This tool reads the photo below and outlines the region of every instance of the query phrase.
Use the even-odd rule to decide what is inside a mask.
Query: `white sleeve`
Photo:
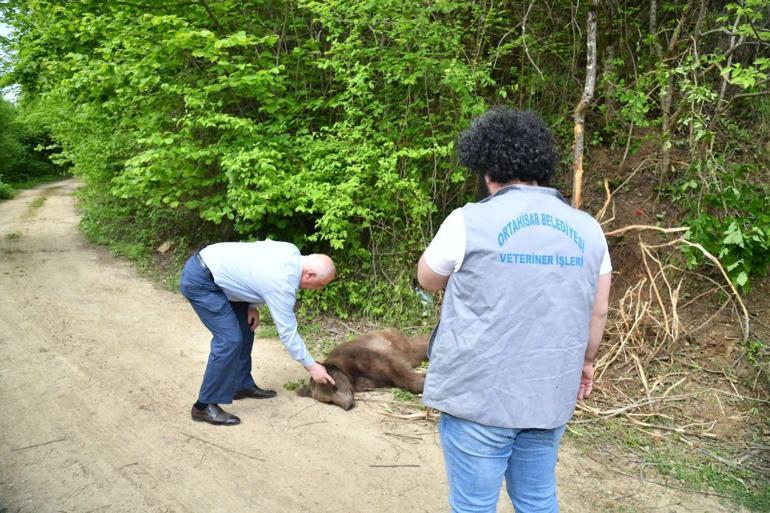
[[[609,253],[608,249],[605,249],[605,253],[601,265],[599,274],[602,275],[610,273],[612,271],[612,267]]]
[[[459,208],[453,211],[444,221],[430,244],[423,254],[426,264],[437,274],[446,276],[459,270],[463,261],[466,249],[466,237],[463,211]]]

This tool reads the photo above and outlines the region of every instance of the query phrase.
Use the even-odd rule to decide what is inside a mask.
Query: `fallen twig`
[[[765,404],[770,404],[770,400],[767,400],[759,398],[748,396],[744,396],[739,394],[735,394],[722,390],[714,388],[711,388],[707,390],[724,394],[732,397],[736,397],[742,400],[754,401]]]
[[[299,410],[287,418],[287,422],[289,421],[306,410],[315,406],[320,403],[316,402],[318,401],[313,401],[313,403]]]
[[[677,396],[667,397],[655,397],[643,400],[621,407],[611,410],[602,410],[588,406],[583,403],[577,403],[577,409],[602,417],[613,417],[624,413],[633,409],[662,402],[668,402],[679,401],[699,395],[698,393],[690,393]]]
[[[611,232],[605,232],[605,236],[610,237],[617,236],[632,230],[653,230],[665,233],[675,233],[686,232],[689,228],[685,227],[681,227],[665,228],[660,227],[651,225],[630,225],[625,227],[610,231]]]
[[[683,238],[680,238],[670,243],[671,244],[680,243],[697,249],[718,268],[732,291],[735,299],[738,304],[743,311],[745,324],[742,327],[744,336],[742,341],[747,342],[750,332],[750,317],[743,301],[724,268],[718,259],[701,245],[697,243],[694,243]]]
[[[409,439],[418,440],[423,440],[422,437],[399,434],[390,432],[386,432],[383,434],[390,436]]]
[[[417,412],[410,414],[404,415],[387,412],[383,412],[384,415],[391,417],[398,418],[404,420],[430,420],[427,410],[422,412]]]
[[[680,427],[672,427],[648,423],[640,421],[628,415],[624,416],[634,424],[649,428],[673,432],[689,435],[713,439],[718,437],[712,433],[704,432],[696,432],[690,431]]]
[[[609,188],[609,180],[605,178],[604,182],[604,186],[606,197],[605,201],[601,209],[597,213],[594,217],[601,222],[612,200],[612,194]]]
[[[218,448],[225,451],[242,456],[257,461],[264,462],[264,459],[247,454],[237,451],[215,443],[209,441],[191,434],[180,432],[180,434],[198,441]]]
[[[316,421],[304,423],[296,426],[292,426],[292,429],[298,429],[298,428],[310,425],[325,423],[328,421],[322,420],[320,421]]]
[[[56,439],[40,443],[27,446],[19,448],[12,449],[13,452],[39,447],[59,442],[64,441],[68,438],[64,437],[62,438]]]
[[[740,469],[741,465],[737,462],[731,461],[721,457],[701,447],[697,447],[697,451],[725,465],[735,469]]]

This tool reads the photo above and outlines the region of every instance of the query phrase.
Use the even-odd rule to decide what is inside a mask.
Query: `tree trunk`
[[[579,208],[582,201],[583,157],[585,142],[585,132],[584,128],[586,111],[593,97],[596,80],[597,61],[596,57],[597,49],[596,39],[597,33],[596,13],[598,5],[598,0],[592,0],[587,21],[587,51],[586,78],[583,93],[573,113],[574,126],[573,163],[573,191],[572,204],[575,208]]]

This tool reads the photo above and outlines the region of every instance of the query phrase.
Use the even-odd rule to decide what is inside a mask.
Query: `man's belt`
[[[199,252],[195,255],[197,259],[197,260],[201,267],[209,276],[213,281],[213,276],[211,272],[200,254],[200,252]]]

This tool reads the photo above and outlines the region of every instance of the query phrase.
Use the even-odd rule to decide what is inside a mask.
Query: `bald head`
[[[302,271],[300,283],[300,287],[306,289],[318,289],[326,285],[334,279],[336,275],[336,268],[331,258],[324,254],[310,254],[302,257]]]

